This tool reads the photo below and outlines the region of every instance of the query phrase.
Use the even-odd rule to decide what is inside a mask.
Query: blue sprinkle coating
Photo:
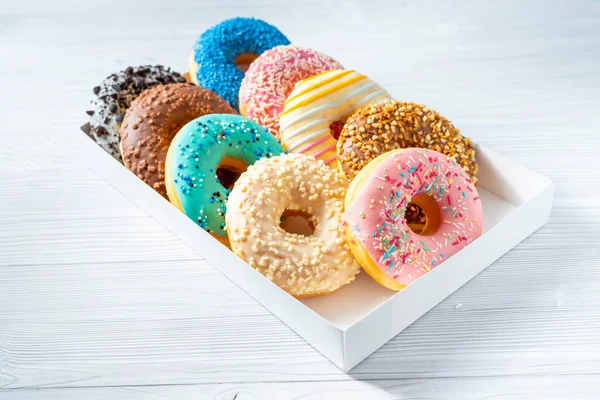
[[[281,45],[287,45],[291,42],[275,27],[259,19],[237,17],[222,22],[210,28],[201,35],[194,46],[194,60],[198,66],[197,77],[199,85],[213,91],[223,98],[239,112],[239,91],[244,74],[234,63],[235,59],[244,53],[255,54],[259,55],[272,48]]]

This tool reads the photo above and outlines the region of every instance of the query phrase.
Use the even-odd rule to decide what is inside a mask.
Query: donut
[[[451,122],[426,106],[419,104],[389,100],[379,104],[370,105],[355,112],[347,121],[342,130],[337,146],[339,168],[350,180],[366,165],[372,160],[381,154],[394,149],[415,147],[426,148],[440,152],[456,160],[469,175],[474,183],[478,182],[476,176],[478,169],[475,157],[475,152],[470,143],[470,138],[461,136],[459,129],[455,128]]]
[[[390,151],[374,159],[361,170],[351,182],[345,200],[345,212],[343,216],[348,240],[352,252],[363,269],[379,283],[392,290],[400,290],[446,260],[481,235],[482,207],[478,192],[468,175],[454,159],[434,150],[410,148]],[[424,210],[427,220],[421,233],[412,232],[405,219],[405,212],[409,203],[417,204]]]
[[[92,137],[99,145],[116,159],[122,162],[122,158],[119,148],[119,132],[125,113],[131,102],[145,90],[158,85],[180,82],[185,82],[185,78],[180,74],[160,65],[155,66],[145,65],[146,66],[128,67],[122,71],[110,75],[98,86],[93,88],[93,97],[90,108],[87,112],[91,129],[90,133]]]
[[[351,282],[360,269],[348,247],[342,222],[343,205],[347,183],[342,174],[310,156],[299,154],[286,154],[267,159],[260,160],[240,176],[229,197],[227,204],[226,224],[232,251],[267,278],[292,295],[298,297],[306,297],[329,293]],[[306,215],[314,230],[313,235],[307,236],[287,232],[280,227],[280,219],[287,211]]]
[[[212,90],[223,98],[237,110],[240,85],[244,75],[243,66],[248,64],[265,51],[280,45],[286,45],[291,42],[275,27],[259,19],[238,17],[226,20],[210,28],[201,34],[194,46],[192,56],[190,60],[190,75],[195,83],[208,89]]]
[[[328,70],[338,70],[343,68],[339,63],[327,55],[311,49],[288,45],[286,46],[278,46],[263,53],[251,64],[242,81],[239,94],[239,106],[241,114],[246,116],[264,126],[275,136],[279,137],[279,116],[283,109],[284,102],[293,90],[295,83]]]
[[[166,198],[165,183],[165,160],[170,143],[181,127],[190,121],[200,116],[216,113],[236,113],[222,98],[209,90],[187,83],[178,83],[154,87],[144,92],[132,102],[125,115],[120,133],[120,146],[125,166],[158,192]]]
[[[259,159],[281,154],[283,151],[279,142],[261,126],[245,117],[225,114],[214,114],[198,118],[185,125],[173,139],[167,155],[165,180],[169,201],[200,226],[224,244],[228,245],[227,234],[225,230],[225,215],[227,199],[236,178]]]
[[[363,75],[353,70],[331,70],[308,78],[298,83],[284,104],[284,108],[280,116],[280,138],[285,151],[311,155],[330,165],[337,159],[336,145],[340,130],[347,118],[351,116],[356,110],[372,103],[379,103],[390,97],[386,90]]]

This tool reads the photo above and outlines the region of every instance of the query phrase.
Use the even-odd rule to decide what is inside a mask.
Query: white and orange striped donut
[[[371,104],[377,104],[391,98],[386,90],[365,76],[353,70],[330,70],[298,82],[286,101],[280,117],[280,138],[285,151],[311,155],[331,166],[336,167],[333,163],[337,158],[336,147],[337,139],[346,120],[358,109]]]

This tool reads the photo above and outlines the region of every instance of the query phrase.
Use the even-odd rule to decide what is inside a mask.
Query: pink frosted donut
[[[481,235],[482,207],[478,193],[470,178],[454,160],[443,154],[432,150],[410,148],[391,151],[376,158],[364,167],[352,181],[346,195],[344,221],[346,225],[346,234],[353,254],[364,270],[382,285],[394,290],[400,290],[449,258]],[[422,208],[427,219],[425,225],[416,232],[407,223],[404,217],[409,202]]]
[[[275,47],[262,53],[257,59],[252,62],[246,73],[241,85],[239,95],[239,109],[241,114],[257,122],[266,128],[275,136],[279,138],[279,114],[283,111],[284,102],[292,91],[296,83],[300,81],[328,70],[344,68],[337,61],[326,55],[312,49],[297,47],[293,45],[285,45]]]

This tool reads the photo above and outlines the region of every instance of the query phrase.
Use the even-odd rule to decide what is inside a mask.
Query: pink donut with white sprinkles
[[[257,122],[269,130],[274,136],[279,137],[279,116],[283,109],[284,102],[293,90],[295,83],[328,70],[338,70],[343,68],[337,61],[322,53],[311,49],[299,47],[292,45],[284,45],[275,47],[264,52],[250,64],[241,85],[239,95],[239,109],[241,114]]]
[[[359,263],[377,282],[393,290],[400,290],[449,258],[481,235],[482,231],[482,204],[477,191],[470,178],[456,161],[441,153],[431,150],[411,148],[392,151],[379,156],[362,169],[352,182],[346,194],[344,220],[351,250]],[[423,226],[409,226],[404,216],[410,202],[423,208],[427,221]]]

